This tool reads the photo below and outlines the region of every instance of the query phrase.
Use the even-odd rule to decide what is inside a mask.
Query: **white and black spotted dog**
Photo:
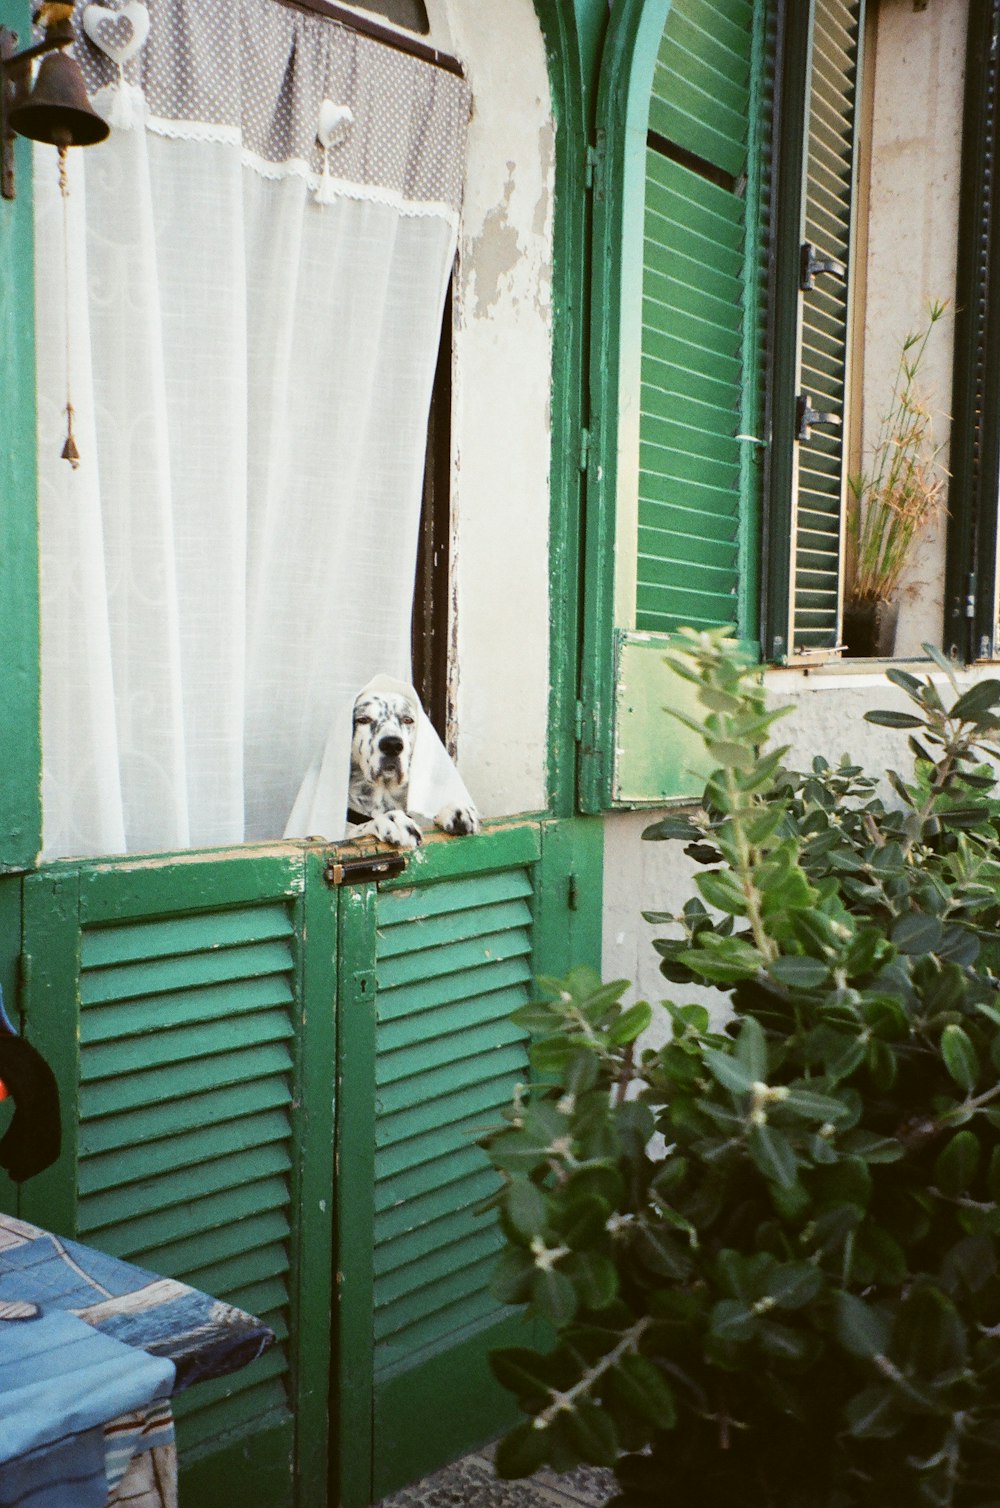
[[[393,692],[365,693],[358,696],[354,709],[347,821],[358,826],[351,836],[370,835],[401,848],[416,848],[422,841],[422,830],[406,809],[416,726],[413,708],[407,697]],[[480,831],[480,817],[474,806],[449,803],[435,817],[436,826],[455,837]]]

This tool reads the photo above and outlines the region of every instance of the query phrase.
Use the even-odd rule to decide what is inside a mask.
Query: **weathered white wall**
[[[455,519],[459,761],[468,784],[486,815],[503,815],[544,807],[549,669],[548,483],[550,452],[551,294],[554,131],[543,41],[531,0],[505,0],[502,6],[443,0],[452,48],[466,63],[474,101],[456,291],[453,514]]]
[[[968,0],[936,0],[917,11],[912,0],[881,0],[877,14],[865,322],[864,393],[864,432],[869,445],[888,402],[903,337],[921,327],[929,299],[950,300],[949,316],[938,324],[928,346],[919,382],[935,415],[935,439],[946,443],[951,399],[951,369],[964,72]],[[944,517],[922,542],[904,582],[897,640],[898,654],[919,654],[923,641],[941,642],[943,611]]]

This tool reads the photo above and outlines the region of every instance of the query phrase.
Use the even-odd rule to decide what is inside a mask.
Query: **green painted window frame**
[[[644,5],[613,10],[602,59],[593,148],[592,319],[586,478],[585,607],[582,637],[580,807],[587,812],[655,805],[699,795],[705,779],[695,741],[679,725],[665,738],[664,706],[682,707],[691,691],[665,664],[662,650],[673,641],[671,635],[638,631],[632,607],[637,546],[634,527],[638,481],[638,414],[647,148],[653,78],[671,0],[646,0]],[[741,450],[739,534],[740,573],[736,609],[736,633],[752,654],[759,654],[760,514],[754,500],[761,448],[745,443]],[[761,268],[764,256],[762,203],[765,12],[755,9],[746,194],[748,239],[743,266]],[[744,393],[739,434],[760,438],[763,353],[757,335],[763,316],[763,279],[745,273],[746,300],[743,324]]]
[[[0,640],[4,647],[0,660],[0,769],[0,874],[31,869],[41,848],[41,770],[35,381],[34,376],[34,268],[31,177],[31,143],[18,137],[15,146],[16,199],[0,201],[0,348],[4,352],[5,397],[0,409]],[[23,47],[31,37],[30,7],[25,0],[0,0],[0,21],[18,34]]]

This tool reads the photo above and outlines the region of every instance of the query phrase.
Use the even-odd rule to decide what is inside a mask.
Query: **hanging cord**
[[[67,423],[67,436],[60,458],[67,460],[75,471],[80,465],[80,457],[73,432],[74,410],[71,397],[71,337],[69,239],[69,212],[68,208],[69,192],[66,147],[61,145],[58,150],[59,164],[59,182],[63,205],[63,236],[65,309],[64,314],[67,397],[66,407]]]

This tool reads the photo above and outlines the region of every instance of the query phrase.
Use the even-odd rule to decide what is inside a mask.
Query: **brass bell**
[[[7,113],[7,125],[19,135],[58,147],[93,145],[105,140],[111,128],[91,107],[80,65],[63,51],[56,51],[43,58],[30,94],[10,106]]]

